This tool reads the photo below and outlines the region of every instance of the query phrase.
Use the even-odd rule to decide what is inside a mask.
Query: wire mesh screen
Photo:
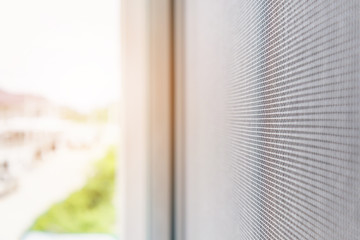
[[[185,60],[185,97],[186,154],[185,165],[185,236],[189,239],[360,239],[360,163],[359,159],[360,121],[359,111],[360,107],[359,57],[360,44],[359,27],[360,1],[293,1],[240,0],[224,1],[186,1]]]

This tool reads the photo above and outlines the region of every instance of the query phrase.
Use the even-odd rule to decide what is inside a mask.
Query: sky
[[[120,89],[120,17],[119,0],[0,0],[0,89],[21,93],[30,93],[44,96],[57,103],[71,106],[79,110],[87,111],[116,100]]]

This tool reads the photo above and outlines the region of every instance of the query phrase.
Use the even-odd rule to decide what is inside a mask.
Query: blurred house
[[[0,90],[0,120],[5,121],[5,122],[12,118],[17,117],[31,117],[54,116],[58,116],[59,112],[59,108],[55,105],[46,99],[42,97],[29,94],[15,94],[7,92],[3,90]]]
[[[0,192],[0,196],[7,193],[15,188],[20,177],[29,169],[45,160],[51,159],[51,157],[64,151],[86,150],[94,146],[101,139],[101,127],[96,124],[91,124],[87,115],[79,113],[67,107],[59,106],[42,97],[26,94],[14,94],[0,90]]]

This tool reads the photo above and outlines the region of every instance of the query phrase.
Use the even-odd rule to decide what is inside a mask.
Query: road
[[[51,158],[42,162],[25,174],[22,178],[16,190],[10,194],[0,198],[0,240],[18,240],[29,228],[37,217],[48,209],[53,204],[66,198],[70,193],[79,189],[85,184],[87,177],[91,171],[92,162],[99,159],[107,152],[108,145],[104,144],[100,144],[93,148],[88,150],[63,150]]]

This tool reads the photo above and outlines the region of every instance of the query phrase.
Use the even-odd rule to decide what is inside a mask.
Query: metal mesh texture
[[[223,1],[190,1],[186,2],[185,27],[185,87],[185,140],[186,144],[185,165],[185,235],[187,240],[214,239],[360,239],[360,164],[359,160],[360,134],[360,91],[359,72],[360,40],[359,35],[360,1],[330,1],[326,0],[308,1],[275,1],[253,0]]]

